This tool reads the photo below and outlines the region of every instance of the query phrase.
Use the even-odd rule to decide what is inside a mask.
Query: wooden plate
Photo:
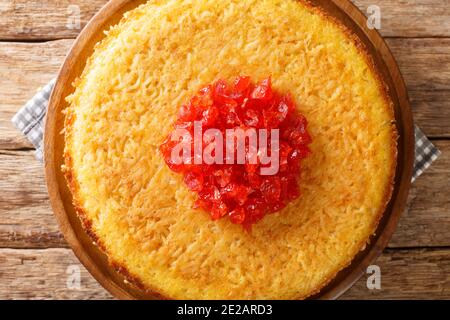
[[[87,58],[92,54],[94,45],[104,37],[103,31],[118,22],[125,12],[145,2],[145,0],[112,0],[102,8],[87,25],[76,40],[59,73],[49,104],[46,121],[45,136],[45,165],[47,186],[52,206],[62,232],[78,258],[99,283],[117,298],[126,299],[153,299],[158,297],[142,291],[130,285],[108,264],[106,256],[94,245],[83,229],[73,207],[71,194],[67,187],[61,168],[63,161],[64,137],[61,133],[63,129],[64,117],[62,111],[66,105],[65,97],[73,91],[71,84],[75,78],[81,74]],[[393,195],[370,245],[355,258],[350,266],[340,272],[336,278],[314,298],[327,299],[335,299],[347,290],[365,271],[367,267],[379,256],[391,237],[405,205],[410,186],[414,160],[414,135],[412,115],[404,82],[394,59],[382,37],[374,30],[369,30],[366,25],[366,17],[348,0],[315,0],[312,4],[320,7],[337,19],[358,35],[372,56],[378,69],[389,89],[390,95],[395,105],[395,114],[400,137],[398,143],[398,162]]]

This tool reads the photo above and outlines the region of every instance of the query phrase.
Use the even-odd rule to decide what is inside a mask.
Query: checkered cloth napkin
[[[37,157],[41,162],[43,158],[43,136],[45,113],[46,115],[48,101],[55,82],[55,78],[43,88],[29,101],[25,105],[13,118],[12,121],[17,128],[21,131],[36,148],[36,159]],[[413,181],[418,177],[438,158],[441,153],[430,141],[420,129],[417,125],[415,128],[415,163],[412,181]]]

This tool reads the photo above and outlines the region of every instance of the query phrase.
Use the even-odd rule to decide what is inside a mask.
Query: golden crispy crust
[[[75,173],[73,165],[73,160],[69,150],[71,150],[71,141],[70,137],[72,133],[75,114],[70,112],[66,114],[65,121],[65,138],[66,144],[64,154],[64,164],[62,169],[68,185],[73,197],[73,205],[76,212],[86,233],[97,247],[108,256],[108,260],[111,266],[126,279],[126,281],[133,285],[137,288],[151,295],[156,299],[164,300],[169,298],[162,295],[152,288],[145,286],[139,278],[131,274],[125,266],[113,260],[110,256],[106,247],[93,229],[92,222],[88,219],[84,208],[80,204],[78,197],[80,188],[78,183],[74,177]]]
[[[62,169],[73,197],[73,205],[85,231],[92,240],[109,258],[110,265],[118,272],[123,275],[128,282],[159,299],[172,299],[159,293],[155,289],[145,285],[137,276],[132,274],[125,265],[113,260],[110,256],[106,247],[93,229],[92,223],[88,218],[79,198],[79,193],[80,187],[76,179],[75,174],[76,174],[71,153],[73,147],[71,138],[75,117],[75,115],[70,109],[66,116],[65,123],[65,139],[66,143],[64,155],[64,165]],[[356,46],[359,52],[365,59],[371,70],[377,79],[379,87],[387,106],[390,108],[386,111],[390,113],[392,119],[395,119],[393,111],[393,104],[388,92],[388,88],[377,69],[373,60],[365,46],[359,38],[350,30],[334,18],[330,16],[317,7],[313,6],[308,0],[297,0],[304,4],[317,14],[332,22],[337,26],[346,34],[347,38],[352,40]],[[377,217],[373,222],[372,229],[374,234],[392,195],[396,170],[396,161],[393,161],[390,170],[390,174],[383,198],[384,205],[380,207]],[[298,297],[298,299],[304,299],[318,293],[335,278],[339,272],[351,264],[351,260],[344,265],[340,265],[340,269],[323,281],[323,283],[307,295]],[[398,135],[394,121],[391,125],[392,142],[390,152],[393,159],[397,159],[397,143]],[[367,239],[362,239],[356,247],[360,249],[352,254],[353,258],[357,253],[365,248],[371,237]],[[105,46],[106,42],[101,45]]]
[[[335,18],[317,7],[312,5],[310,0],[295,0],[303,3],[316,13],[322,16],[326,19],[332,22],[345,33],[347,37],[353,41],[360,54],[365,58],[366,62],[370,67],[372,72],[376,77],[381,92],[382,92],[386,105],[391,106],[386,111],[390,113],[392,119],[395,119],[393,108],[393,103],[389,95],[389,90],[374,62],[374,61],[364,43],[349,29]],[[393,161],[390,171],[389,185],[387,186],[383,199],[384,205],[379,209],[378,216],[373,222],[372,229],[372,234],[374,234],[389,202],[391,200],[396,172],[397,161]],[[299,299],[304,299],[317,294],[333,280],[340,271],[351,265],[352,261],[351,259],[347,264],[342,266],[342,268],[328,278],[314,291],[310,295],[303,297],[299,297]],[[390,153],[393,159],[397,159],[398,151],[397,147],[398,133],[394,121],[392,124],[392,141]],[[361,248],[352,255],[356,256],[358,252],[363,251],[370,241],[371,237],[361,240],[357,246],[357,247]]]

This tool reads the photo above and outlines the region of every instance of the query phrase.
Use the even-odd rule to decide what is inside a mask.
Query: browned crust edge
[[[391,199],[394,186],[394,181],[396,173],[398,152],[397,141],[399,137],[395,122],[395,118],[393,108],[393,103],[389,94],[389,90],[366,47],[359,37],[334,17],[331,16],[320,8],[311,4],[310,0],[296,0],[304,5],[316,14],[320,15],[325,19],[331,22],[345,33],[348,39],[352,40],[359,52],[365,59],[367,64],[376,78],[380,91],[382,92],[385,103],[389,107],[388,111],[392,120],[391,158],[395,160],[391,164],[390,175],[387,185],[385,186],[384,205],[380,207],[380,210],[371,227],[372,231],[369,237],[360,241],[356,248],[358,248],[352,255],[351,259],[337,268],[337,271],[332,274],[327,278],[315,289],[306,295],[300,296],[296,299],[304,299],[317,294],[333,280],[337,275],[341,271],[350,265],[358,253],[364,250],[374,234],[378,226]],[[99,238],[93,229],[92,223],[87,217],[85,210],[82,206],[78,198],[80,186],[76,180],[72,157],[70,153],[71,146],[70,139],[72,133],[75,114],[69,109],[65,118],[65,136],[64,163],[62,170],[73,198],[73,203],[76,213],[80,220],[83,228],[93,242],[108,258],[109,264],[132,285],[157,299],[170,299],[149,286],[145,285],[139,278],[128,270],[126,266],[116,261],[111,258],[105,245]]]
[[[160,293],[155,289],[145,285],[138,277],[134,275],[122,264],[112,259],[105,245],[95,232],[92,225],[92,221],[88,219],[86,212],[78,198],[80,187],[75,177],[75,171],[73,165],[73,159],[70,153],[71,146],[72,146],[70,138],[73,133],[73,124],[75,120],[75,114],[69,109],[66,115],[64,124],[65,128],[65,140],[66,144],[64,150],[64,164],[61,168],[67,182],[68,187],[71,192],[73,200],[72,201],[75,211],[81,223],[82,227],[93,243],[96,246],[107,256],[109,264],[113,269],[124,277],[125,281],[157,299],[165,300],[170,299]]]
[[[390,154],[393,160],[390,170],[390,176],[385,187],[385,193],[383,197],[383,205],[381,206],[377,216],[374,220],[371,227],[372,231],[367,239],[361,240],[355,248],[360,248],[352,253],[352,258],[347,262],[338,267],[336,272],[332,274],[327,278],[314,290],[309,294],[298,298],[303,299],[316,295],[334,279],[339,273],[350,265],[358,253],[364,250],[374,235],[389,203],[391,199],[394,188],[398,156],[398,149],[397,142],[399,138],[393,106],[393,102],[389,94],[389,89],[375,63],[366,46],[359,37],[336,18],[330,15],[322,9],[312,4],[310,0],[295,0],[302,3],[312,11],[332,23],[344,32],[348,39],[352,40],[360,55],[363,56],[367,64],[370,68],[378,83],[379,89],[382,93],[385,104],[388,108],[387,112],[389,113],[392,120],[391,127],[391,147]]]

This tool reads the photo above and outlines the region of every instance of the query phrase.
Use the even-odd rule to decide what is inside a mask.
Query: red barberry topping
[[[198,196],[195,207],[208,211],[214,221],[227,215],[232,223],[240,224],[248,229],[266,215],[281,210],[291,201],[300,196],[299,185],[300,163],[310,152],[308,145],[312,142],[307,130],[307,119],[297,111],[294,103],[289,94],[282,94],[272,89],[270,77],[253,85],[249,77],[239,76],[231,84],[221,79],[199,90],[186,105],[181,106],[174,129],[185,129],[191,139],[175,138],[174,130],[159,148],[170,170],[183,174],[186,186]],[[266,129],[268,133],[265,151],[259,139],[256,151],[251,148],[249,140],[245,141],[245,163],[238,164],[236,154],[238,150],[236,142],[231,165],[225,157],[222,162],[207,163],[201,158],[206,148],[211,148],[211,137],[201,136],[200,141],[201,155],[195,154],[194,123],[201,123],[202,134],[209,129],[218,129],[223,137],[223,155],[227,154],[226,145],[227,129],[255,130]],[[278,163],[280,168],[272,175],[263,175],[261,169],[270,165],[261,160],[262,155],[271,150],[271,136],[274,129],[279,131]],[[190,152],[181,163],[173,159],[173,150],[183,142]],[[215,158],[215,151],[210,154]]]

